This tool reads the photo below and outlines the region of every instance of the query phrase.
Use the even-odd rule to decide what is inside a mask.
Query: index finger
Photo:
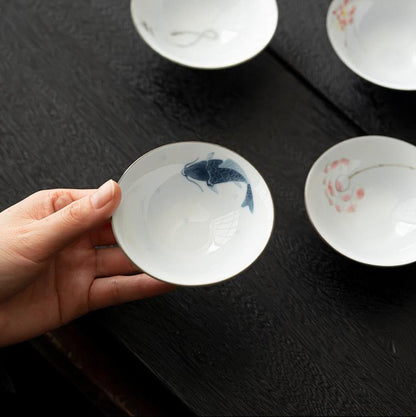
[[[51,189],[49,190],[44,190],[36,192],[15,205],[14,208],[20,209],[26,216],[36,220],[42,219],[60,210],[73,202],[93,193],[96,189]]]

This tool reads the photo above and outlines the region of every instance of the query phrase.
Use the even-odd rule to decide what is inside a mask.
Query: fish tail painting
[[[248,207],[251,213],[253,213],[254,207],[253,197],[252,192],[251,185],[249,184],[247,184],[247,190],[245,199],[241,207]]]
[[[182,175],[186,177],[186,179],[199,187],[203,191],[202,187],[196,182],[198,181],[205,182],[208,188],[216,192],[216,185],[223,183],[232,182],[241,187],[240,183],[245,183],[247,186],[246,195],[241,207],[248,207],[252,214],[254,210],[254,204],[252,188],[245,173],[239,165],[230,159],[224,161],[220,159],[214,159],[214,153],[210,153],[205,160],[199,160],[199,158],[186,164],[182,170]]]

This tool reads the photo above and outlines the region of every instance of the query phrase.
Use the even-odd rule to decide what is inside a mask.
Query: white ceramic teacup
[[[332,147],[319,157],[310,170],[305,187],[305,200],[307,211],[312,223],[324,240],[336,250],[350,258],[363,263],[381,266],[393,266],[416,262],[416,147],[409,143],[393,138],[378,136],[364,136],[343,141]]]
[[[276,30],[278,15],[276,0],[131,0],[131,12],[133,21],[138,32],[149,46],[163,56],[175,62],[186,66],[209,69],[229,67],[238,64],[251,58],[260,52],[268,43]]]
[[[330,42],[340,59],[353,71],[366,80],[385,87],[401,90],[416,90],[416,0],[333,0],[329,8],[327,16],[327,30]]]
[[[265,248],[273,227],[274,211],[271,195],[264,180],[256,169],[246,160],[236,153],[218,145],[201,142],[180,142],[163,146],[144,155],[129,167],[119,182],[122,192],[122,200],[113,217],[113,230],[119,244],[129,258],[141,269],[150,275],[163,281],[186,286],[212,284],[234,276],[249,266]]]

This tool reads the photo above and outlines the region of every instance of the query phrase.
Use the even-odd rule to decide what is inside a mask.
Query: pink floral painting
[[[352,169],[350,160],[346,158],[341,158],[326,165],[324,170],[325,176],[323,180],[324,192],[330,206],[332,206],[339,212],[345,212],[352,213],[356,211],[358,201],[364,198],[365,193],[364,188],[359,185],[355,185],[351,183],[351,178],[355,175],[351,173]]]
[[[343,212],[354,213],[357,209],[357,203],[365,197],[365,189],[357,181],[357,177],[368,171],[383,168],[393,168],[408,169],[416,171],[416,166],[393,163],[379,163],[361,168],[357,169],[360,164],[354,163],[346,157],[333,161],[327,164],[324,169],[324,177],[322,181],[324,188],[324,193],[328,201],[329,205],[334,207],[339,213]]]
[[[341,4],[332,12],[336,18],[338,22],[340,30],[345,31],[348,25],[351,25],[354,21],[354,17],[357,7],[354,0],[342,0]]]

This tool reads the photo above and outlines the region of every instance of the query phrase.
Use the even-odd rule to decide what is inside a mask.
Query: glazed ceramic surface
[[[113,228],[117,241],[126,254],[139,268],[158,279],[180,285],[202,285],[215,283],[234,276],[249,266],[265,248],[272,230],[274,215],[272,199],[267,185],[256,169],[238,154],[215,144],[199,142],[184,142],[165,145],[144,155],[129,167],[119,182],[122,192],[122,202],[113,217]]]
[[[406,142],[396,139],[378,136],[365,136],[344,141],[327,150],[313,165],[307,178],[305,189],[305,201],[308,214],[313,224],[319,233],[334,249],[347,256],[363,263],[382,266],[392,266],[410,263],[416,261],[416,147]]]
[[[131,14],[137,30],[142,37],[152,48],[163,56],[175,62],[191,67],[212,69],[232,66],[252,58],[268,44],[276,29],[278,17],[276,0],[131,0]]]
[[[393,89],[406,90],[416,90],[416,0],[334,0],[329,7],[327,18],[327,28],[329,39],[335,51],[341,60],[353,71],[365,79],[376,84]]]

